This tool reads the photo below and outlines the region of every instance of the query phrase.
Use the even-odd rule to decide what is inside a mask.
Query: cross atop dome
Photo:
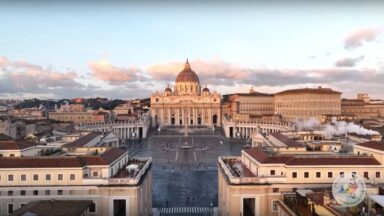
[[[190,69],[190,65],[187,57],[186,61],[184,69],[185,68],[186,69]]]

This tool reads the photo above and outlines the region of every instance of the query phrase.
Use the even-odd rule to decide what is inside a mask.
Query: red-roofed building
[[[151,193],[152,193],[151,184],[151,158],[133,159],[129,159],[127,149],[111,148],[99,155],[89,156],[61,156],[0,158],[0,185],[2,185],[1,191],[7,191],[7,193],[1,193],[0,208],[9,214],[21,205],[33,200],[49,200],[53,199],[60,200],[66,199],[89,200],[93,202],[90,213],[94,215],[115,215],[121,202],[130,207],[125,209],[125,215],[150,215],[152,206]],[[128,168],[133,166],[137,169],[133,172],[128,172]],[[119,200],[119,202],[114,202],[114,200]]]
[[[273,132],[275,133],[270,133],[268,139],[273,145],[274,148],[290,150],[291,149],[294,151],[305,151],[306,148],[305,147],[302,143],[297,142],[297,141],[292,139],[287,136],[282,134],[279,132]]]
[[[26,140],[19,140],[15,141],[14,140],[10,141],[0,141],[0,157],[13,157],[30,156],[34,156],[39,154],[39,149],[35,146],[37,145],[34,141]]]
[[[367,155],[375,157],[380,163],[384,164],[384,141],[370,141],[366,142],[354,145],[353,149],[354,153],[354,154],[361,155]]]
[[[384,149],[380,143],[363,143],[355,146],[361,150],[363,147],[372,151],[381,152],[381,159],[371,154],[352,154],[320,154],[316,153],[296,154],[282,154],[279,152],[271,151],[271,148],[250,148],[242,150],[240,157],[225,156],[218,159],[219,175],[218,179],[219,215],[243,215],[247,212],[252,212],[256,215],[274,216],[279,211],[281,211],[288,206],[280,205],[277,203],[282,200],[282,195],[292,193],[299,189],[309,189],[317,187],[326,188],[331,188],[336,177],[346,174],[352,174],[357,175],[365,179],[369,193],[379,193],[376,184],[384,183],[384,159],[383,161]],[[276,139],[284,143],[291,142],[279,134],[272,134]],[[317,197],[313,196],[312,202],[322,201]],[[288,209],[285,213],[290,214]]]

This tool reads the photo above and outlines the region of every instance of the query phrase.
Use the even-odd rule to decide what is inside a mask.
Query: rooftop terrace
[[[138,185],[142,179],[142,177],[146,174],[150,167],[152,162],[152,158],[137,158],[133,159],[130,159],[125,167],[121,168],[117,174],[116,174],[111,178],[108,180],[109,185]]]

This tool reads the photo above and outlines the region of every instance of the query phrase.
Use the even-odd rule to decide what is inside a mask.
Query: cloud
[[[202,85],[207,83],[210,89],[219,91],[224,94],[241,91],[246,93],[252,85],[259,91],[273,93],[290,88],[319,87],[317,86],[331,87],[337,90],[346,92],[348,96],[354,96],[358,92],[364,92],[368,90],[373,93],[380,94],[380,90],[384,92],[384,86],[380,83],[384,83],[384,75],[380,69],[372,68],[350,68],[365,57],[360,55],[360,57],[352,58],[347,61],[340,61],[335,67],[302,69],[296,68],[279,68],[257,67],[248,68],[228,63],[220,59],[208,60],[190,60],[191,68],[196,72],[200,79]],[[173,84],[178,73],[184,68],[184,62],[170,62],[168,63],[158,64],[148,67],[147,71],[152,79],[162,82],[164,86],[156,89],[162,91],[167,82]],[[346,66],[351,65],[351,67]]]
[[[89,69],[90,69],[93,76],[97,79],[116,85],[121,85],[125,83],[123,82],[130,82],[137,81],[140,73],[140,71],[138,68],[134,67],[126,68],[113,66],[110,62],[103,60],[101,61],[93,62],[89,63]]]
[[[56,95],[61,92],[66,93],[72,90],[77,90],[86,87],[75,79],[79,76],[77,76],[77,73],[69,70],[64,72],[60,72],[49,67],[45,68],[39,65],[32,64],[25,61],[11,61],[4,57],[0,57],[0,70],[1,74],[0,85],[0,95],[13,94],[17,95],[28,94]]]
[[[9,64],[10,64],[9,60],[5,57],[0,56],[0,68],[4,67]]]
[[[220,59],[215,59],[210,61],[198,60],[200,59],[190,61],[191,67],[198,75],[202,84],[207,83],[215,85],[225,84],[230,85],[234,83],[239,80],[246,79],[250,75],[250,71],[241,67],[224,61]],[[147,71],[152,78],[156,80],[165,81],[171,81],[175,80],[177,75],[184,67],[184,63],[180,62],[169,62],[171,63],[158,64],[148,67]]]
[[[362,55],[362,56],[354,58],[342,58],[338,60],[335,62],[335,66],[340,67],[353,67],[359,62],[364,59],[364,55]]]
[[[344,47],[347,49],[353,49],[362,46],[363,42],[365,42],[374,41],[377,37],[379,34],[383,32],[383,29],[377,28],[364,28],[355,31],[347,35],[347,36],[344,41]]]
[[[72,70],[59,71],[52,68],[33,64],[23,61],[11,61],[4,57],[0,57],[0,97],[24,98],[34,96],[44,98],[100,97],[119,98],[125,99],[130,98],[145,98],[150,96],[152,92],[163,91],[167,84],[174,84],[177,74],[184,68],[184,62],[171,62],[153,65],[143,69],[129,70],[125,67],[116,67],[107,62],[100,64],[100,62],[94,62],[89,65],[91,73],[82,75]],[[223,94],[238,92],[247,92],[252,85],[260,92],[273,93],[291,88],[317,87],[321,85],[343,91],[349,96],[353,96],[358,92],[369,92],[373,96],[382,94],[384,90],[384,70],[379,68],[373,68],[355,67],[361,56],[348,61],[340,61],[335,67],[306,69],[292,68],[244,67],[227,62],[221,59],[205,60],[190,60],[191,68],[196,72],[200,79],[201,85],[207,84],[211,91],[218,91]],[[355,65],[354,67],[347,65]]]

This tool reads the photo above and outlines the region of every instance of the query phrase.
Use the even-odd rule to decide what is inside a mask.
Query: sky
[[[184,61],[188,58],[192,68],[199,76],[201,84],[221,93],[248,92],[251,87],[260,92],[273,93],[292,88],[327,87],[343,92],[343,97],[354,98],[358,92],[366,92],[374,98],[384,99],[384,3],[377,1],[322,1],[309,3],[305,1],[273,1],[269,3],[245,1],[143,1],[139,2],[105,1],[33,1],[1,1],[0,6],[0,98],[32,98],[51,99],[85,97],[102,97],[126,99],[148,97],[156,91],[163,91],[167,85],[173,85],[177,75],[183,68]]]

